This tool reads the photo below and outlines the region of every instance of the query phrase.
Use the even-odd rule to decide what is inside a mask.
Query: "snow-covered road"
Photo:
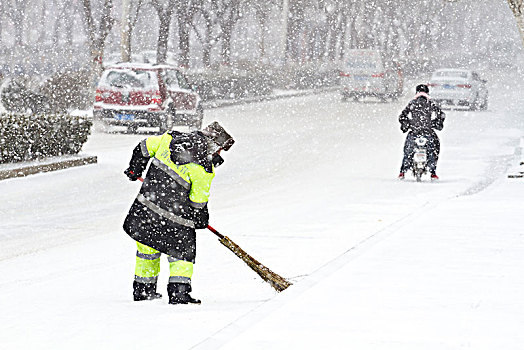
[[[210,202],[211,224],[273,270],[290,279],[296,284],[279,296],[205,230],[198,233],[198,255],[193,278],[194,295],[204,301],[201,306],[169,306],[167,300],[139,303],[130,301],[136,247],[120,227],[140,184],[129,182],[123,174],[134,146],[147,135],[93,133],[82,152],[98,156],[98,164],[0,182],[0,241],[0,294],[0,343],[4,349],[71,348],[137,349],[149,346],[188,349],[198,344],[202,348],[288,348],[296,337],[302,337],[301,348],[315,348],[324,334],[331,339],[326,348],[392,349],[430,349],[430,345],[445,344],[438,349],[475,348],[473,338],[490,325],[488,321],[473,324],[470,337],[462,339],[445,327],[427,331],[434,323],[427,323],[399,286],[414,288],[418,300],[441,310],[435,323],[442,324],[458,309],[466,319],[475,315],[448,301],[424,299],[427,288],[415,288],[425,280],[419,273],[428,268],[435,270],[434,284],[446,279],[446,271],[461,264],[452,253],[444,254],[450,246],[470,243],[479,224],[491,227],[491,236],[468,254],[474,259],[494,245],[498,224],[513,232],[506,245],[500,245],[496,262],[524,267],[517,253],[524,253],[522,227],[524,219],[510,215],[508,210],[522,204],[522,185],[501,186],[509,166],[516,164],[520,139],[524,134],[523,77],[503,73],[490,79],[490,106],[487,112],[447,111],[439,169],[440,183],[397,181],[404,135],[399,130],[397,116],[412,94],[395,103],[343,103],[336,92],[208,110],[204,122],[220,121],[238,142],[224,157],[227,162],[217,170]],[[497,313],[500,322],[524,322],[522,304],[515,293],[505,298],[503,291],[496,296],[521,312],[509,315]],[[393,337],[386,327],[402,328],[403,319],[395,316],[408,311],[407,327],[419,323],[417,342],[410,342],[408,330]],[[501,223],[489,221],[497,201],[510,202]],[[425,254],[421,246],[435,244],[442,233],[444,239],[436,255]],[[164,258],[159,285],[165,295],[167,264]],[[450,290],[446,296],[467,299],[468,288],[457,288],[456,296]],[[359,324],[359,317],[376,315],[383,321]],[[483,193],[494,183],[503,191],[490,197]],[[381,303],[366,302],[353,297],[374,292],[370,298]],[[431,264],[432,259],[449,257],[447,265]],[[486,265],[465,264],[473,273]],[[517,349],[518,342],[508,342],[504,349]],[[438,343],[435,339],[448,336],[450,342]],[[524,284],[521,278],[512,280],[521,288]],[[516,250],[506,255],[509,246]],[[356,335],[346,339],[346,332]],[[509,275],[516,276],[514,267]]]

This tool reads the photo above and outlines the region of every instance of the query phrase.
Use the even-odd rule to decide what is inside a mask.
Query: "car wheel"
[[[133,134],[137,133],[138,129],[138,126],[136,124],[132,124],[128,126],[127,131],[128,134]]]

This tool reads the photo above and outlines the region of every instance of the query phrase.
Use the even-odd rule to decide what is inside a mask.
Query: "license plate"
[[[134,119],[134,115],[132,114],[115,114],[114,117],[116,120],[127,121],[133,121]]]
[[[356,75],[355,78],[355,80],[361,81],[363,80],[367,80],[367,76],[360,76]]]
[[[454,89],[455,87],[454,85],[446,84],[443,85],[444,89]]]
[[[416,161],[425,162],[427,158],[426,155],[426,153],[422,152],[417,152],[419,153],[415,153],[415,159]]]

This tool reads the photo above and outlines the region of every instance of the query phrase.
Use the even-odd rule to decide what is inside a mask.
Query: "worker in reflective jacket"
[[[169,131],[162,135],[149,137],[138,144],[135,148],[128,168],[124,173],[133,181],[137,181],[150,162],[149,168],[139,193],[131,207],[123,225],[125,232],[137,242],[137,248],[133,296],[135,301],[161,298],[161,294],[156,292],[157,281],[160,270],[160,254],[165,253],[168,257],[170,276],[167,290],[170,304],[201,303],[189,295],[196,252],[196,238],[195,229],[207,228],[209,215],[207,206],[211,182],[215,175],[214,168],[223,162],[220,152],[229,149],[235,141],[216,121],[202,130],[188,133]]]

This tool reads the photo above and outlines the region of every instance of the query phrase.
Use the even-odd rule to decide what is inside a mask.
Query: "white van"
[[[400,67],[395,62],[385,62],[382,57],[380,51],[376,50],[353,49],[346,52],[346,58],[343,65],[340,70],[340,83],[342,88],[341,92],[343,100],[350,98],[357,100],[362,97],[368,96],[377,97],[383,100],[390,98],[395,100],[402,94],[403,86],[403,77]]]

